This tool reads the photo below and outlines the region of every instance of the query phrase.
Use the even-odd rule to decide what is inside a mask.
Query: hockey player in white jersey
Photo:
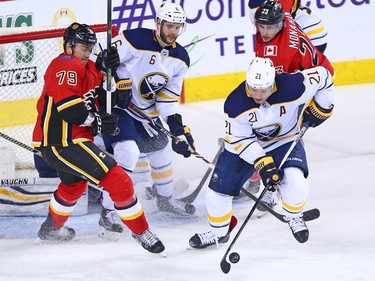
[[[191,204],[172,198],[173,180],[172,157],[172,150],[188,158],[194,148],[193,140],[188,127],[183,124],[182,117],[179,111],[179,101],[183,80],[190,63],[189,57],[185,49],[175,41],[184,30],[186,23],[186,16],[181,6],[173,3],[163,2],[157,11],[156,24],[156,30],[143,28],[122,31],[119,35],[113,38],[112,45],[117,48],[121,64],[114,75],[118,87],[128,87],[131,81],[131,105],[139,109],[159,123],[167,123],[172,134],[177,137],[179,141],[172,140],[172,146],[168,145],[169,141],[167,136],[150,125],[147,120],[128,107],[112,109],[112,113],[119,116],[119,129],[116,135],[103,134],[103,139],[107,148],[113,148],[114,157],[121,166],[131,163],[137,163],[138,158],[143,159],[147,158],[151,166],[151,174],[155,185],[158,210],[182,215],[190,215],[195,213],[195,207]],[[131,175],[133,181],[138,181]]]
[[[271,184],[273,188],[278,188],[281,194],[283,211],[288,222],[293,235],[298,242],[303,243],[309,239],[309,231],[301,215],[307,200],[308,192],[308,167],[304,147],[299,141],[279,171],[277,168],[294,140],[295,140],[302,122],[310,127],[318,126],[331,116],[333,108],[333,84],[329,72],[323,66],[316,67],[292,74],[279,74],[275,76],[275,71],[272,61],[268,58],[255,58],[251,63],[247,72],[246,81],[242,82],[228,97],[225,102],[224,109],[226,116],[225,128],[226,132],[225,143],[225,149],[219,158],[209,184],[209,188],[206,195],[206,204],[210,230],[206,232],[196,234],[188,241],[192,247],[201,249],[211,245],[228,242],[229,238],[229,226],[232,216],[232,197],[238,195],[243,182],[256,170],[260,175],[265,186]]]

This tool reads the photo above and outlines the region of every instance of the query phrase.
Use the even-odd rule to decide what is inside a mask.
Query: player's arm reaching
[[[318,126],[328,119],[332,115],[334,98],[333,85],[332,78],[329,72],[326,68],[322,67],[318,67],[303,71],[305,78],[304,82],[306,86],[308,91],[315,93],[313,97],[304,111],[303,116],[303,122],[307,123],[310,127],[314,127]]]
[[[167,86],[158,92],[155,99],[157,108],[163,120],[167,123],[172,134],[177,137],[178,140],[174,139],[171,140],[172,144],[172,149],[177,153],[182,155],[187,158],[191,156],[191,152],[195,151],[194,140],[191,134],[189,127],[183,124],[182,118],[179,107],[180,95],[182,87],[183,78],[187,70],[187,67],[184,67],[178,74],[171,78]]]

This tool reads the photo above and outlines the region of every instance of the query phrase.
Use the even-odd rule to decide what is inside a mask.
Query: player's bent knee
[[[117,163],[122,167],[128,171],[132,171],[135,169],[140,153],[139,149],[135,141],[131,140],[127,140],[125,141],[119,142],[113,145],[114,153],[114,157]]]
[[[112,167],[100,182],[99,185],[103,187],[109,194],[111,198],[117,207],[121,206],[125,206],[130,204],[134,202],[135,198],[133,186],[132,181],[128,175],[120,166],[116,165],[116,166]]]
[[[294,167],[289,167],[284,170],[284,176],[282,181],[280,185],[282,191],[282,195],[284,199],[288,197],[291,195],[296,196],[302,198],[306,198],[308,194],[309,185],[308,181],[304,176],[303,172],[298,168]]]

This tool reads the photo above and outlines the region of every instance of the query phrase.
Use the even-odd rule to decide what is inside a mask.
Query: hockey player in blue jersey
[[[126,105],[122,108],[114,108],[111,112],[119,117],[119,130],[114,134],[103,134],[103,139],[106,146],[112,150],[116,161],[130,172],[134,170],[138,159],[150,161],[151,171],[145,169],[141,171],[137,170],[130,175],[135,183],[138,179],[134,176],[145,174],[144,181],[149,179],[147,174],[151,174],[154,182],[158,210],[181,215],[191,215],[195,213],[195,206],[172,197],[173,183],[172,150],[185,157],[189,157],[194,148],[193,139],[188,127],[183,124],[182,118],[179,107],[179,101],[184,77],[190,65],[190,61],[187,51],[175,41],[185,29],[186,21],[186,16],[181,6],[171,2],[163,2],[157,11],[156,24],[156,29],[139,28],[123,31],[112,39],[112,45],[118,49],[120,64],[115,74],[117,88],[128,90],[132,105],[150,117],[156,122],[162,124],[162,120],[167,124],[171,133],[177,137],[179,141],[173,140],[171,146],[167,136],[150,125],[146,119]]]
[[[255,58],[251,63],[246,75],[246,81],[242,82],[228,97],[225,102],[224,109],[226,116],[225,128],[226,132],[225,143],[225,149],[219,158],[209,184],[209,188],[206,195],[206,204],[210,231],[196,234],[188,241],[193,248],[203,248],[220,243],[226,243],[229,239],[229,227],[232,217],[232,202],[233,196],[238,196],[243,182],[249,178],[255,170],[259,173],[265,186],[271,184],[273,188],[278,188],[281,195],[283,211],[294,237],[298,242],[303,243],[309,239],[309,231],[301,215],[308,197],[308,167],[304,147],[299,141],[279,171],[278,168],[291,143],[295,140],[302,122],[312,127],[318,126],[331,116],[333,108],[333,85],[330,73],[323,66],[316,67],[292,74],[279,74],[275,76],[275,71],[272,61],[267,58]]]

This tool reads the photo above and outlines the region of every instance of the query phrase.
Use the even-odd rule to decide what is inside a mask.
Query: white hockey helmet
[[[275,69],[272,60],[268,58],[264,58],[256,57],[251,62],[249,66],[248,70],[246,74],[246,81],[249,86],[254,89],[258,89],[260,90],[265,89],[273,85],[275,80]]]
[[[183,9],[180,5],[173,3],[163,1],[157,12],[157,19],[163,21],[163,20],[174,23],[180,23],[184,25],[185,27],[186,21],[186,17],[185,13]]]

